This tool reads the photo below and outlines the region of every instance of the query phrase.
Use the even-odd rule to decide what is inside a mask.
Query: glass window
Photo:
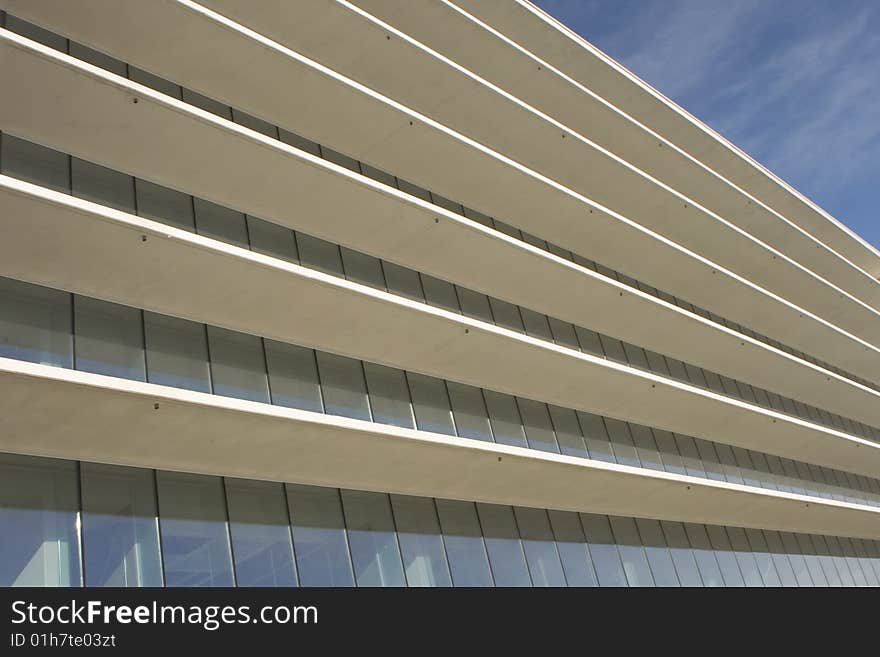
[[[777,569],[763,534],[760,530],[747,528],[743,530],[736,528],[729,528],[729,532],[734,548],[738,551],[747,549],[751,551],[761,579],[765,586],[778,587],[784,585],[777,573]],[[740,532],[744,533],[747,543],[739,545],[741,539],[737,536]],[[791,582],[787,586],[794,585],[793,573],[791,573]]]
[[[344,273],[339,246],[319,238],[297,232],[296,237],[301,264],[308,267],[330,275],[342,277]]]
[[[522,447],[528,447],[515,398],[507,394],[485,390],[483,392],[491,423],[492,431],[496,443]]]
[[[623,364],[629,364],[622,344],[620,340],[615,339],[603,334],[599,334],[602,347],[602,349],[607,358]]]
[[[723,527],[708,525],[706,529],[711,545],[715,552],[715,554],[725,585],[729,587],[745,585],[739,566],[733,552],[727,535]]]
[[[146,218],[155,220],[187,231],[194,232],[195,228],[193,212],[193,200],[191,196],[182,193],[141,179],[136,179],[135,184],[138,215]]]
[[[346,357],[318,351],[317,358],[324,404],[326,413],[370,421],[371,416],[361,361]]]
[[[135,209],[134,188],[133,178],[125,174],[73,157],[71,175],[73,195],[81,198],[125,212],[133,213]]]
[[[294,234],[291,229],[247,215],[246,219],[250,245],[253,251],[290,262],[300,262]]]
[[[462,205],[433,192],[431,194],[432,202],[441,207],[451,212],[458,214],[463,215],[463,210]]]
[[[466,217],[485,226],[492,228],[494,225],[492,218],[480,212],[464,207],[463,209]]]
[[[446,388],[446,383],[441,379],[414,373],[406,374],[412,401],[417,427],[420,430],[456,436],[449,399]]]
[[[195,223],[198,234],[207,237],[248,249],[249,245],[245,215],[239,212],[199,198],[194,198]]]
[[[717,587],[724,586],[724,582],[720,568],[704,525],[690,523],[684,523],[685,530],[695,558],[704,587]]]
[[[609,516],[614,537],[618,545],[621,560],[630,586],[654,586],[654,580],[643,549],[634,520],[635,519],[615,516]]]
[[[322,145],[322,156],[327,160],[352,171],[356,173],[360,173],[360,168],[358,160]]]
[[[184,102],[221,117],[230,121],[232,117],[231,108],[227,105],[221,103],[184,87],[182,90],[182,98]]]
[[[69,194],[71,189],[70,176],[70,157],[64,153],[3,133],[0,137],[0,170],[3,174]]]
[[[431,194],[427,190],[401,178],[398,178],[398,188],[402,191],[425,201],[431,202]]]
[[[802,587],[809,587],[814,585],[811,569],[812,564],[808,564],[806,559],[803,555],[795,535],[788,532],[779,532],[784,550],[788,557],[796,577],[798,585]],[[822,586],[827,585],[822,575],[821,581],[815,584],[817,586]],[[768,537],[773,535],[776,532],[767,532]],[[819,569],[819,575],[821,575],[821,569]],[[817,562],[814,566],[818,568]]]
[[[388,292],[416,301],[425,302],[424,294],[418,272],[413,270],[396,264],[382,261],[382,265]]]
[[[597,333],[577,326],[575,326],[575,330],[581,350],[585,353],[604,358],[605,353],[602,347],[600,339]]]
[[[234,582],[228,530],[226,520],[227,516],[222,479],[218,477],[174,472],[158,471],[157,476],[162,548],[166,585],[170,587],[183,586],[233,586]]]
[[[643,349],[627,342],[622,342],[628,363],[633,366],[645,370],[649,370],[650,368],[647,358]]]
[[[630,430],[633,442],[642,467],[658,470],[664,470],[654,438],[654,436],[650,428],[639,424],[629,423]]]
[[[307,152],[319,157],[321,156],[321,151],[320,147],[317,143],[282,128],[279,128],[279,139],[283,142],[296,148]]]
[[[588,458],[588,454],[575,411],[549,404],[549,410],[559,447],[562,454]]]
[[[455,424],[458,436],[492,442],[493,438],[488,416],[481,390],[475,387],[449,381],[447,386],[454,417]]]
[[[436,504],[454,586],[493,586],[493,581],[477,515],[475,505],[470,502],[437,499]]]
[[[745,482],[735,460],[732,450],[728,445],[720,443],[714,443],[715,450],[718,455],[720,464],[725,475],[726,480],[731,483],[744,484]]]
[[[283,484],[272,482],[227,478],[225,484],[237,586],[289,587],[297,585],[287,507]]]
[[[768,530],[764,531],[753,530],[749,529],[747,535],[754,550],[758,553],[764,549],[764,544],[769,553],[782,586],[791,587],[799,586],[798,580],[788,555],[787,555],[780,536],[777,532]],[[766,543],[761,543],[761,537]],[[761,562],[760,556],[758,560],[760,566]]]
[[[94,373],[142,381],[146,381],[142,314],[140,310],[112,303],[74,295],[76,354],[76,369]]]
[[[727,533],[744,581],[747,587],[759,587],[765,585],[756,559],[744,530],[737,527],[727,527]],[[777,580],[775,584],[767,583],[768,586],[779,585]]]
[[[126,77],[127,73],[127,65],[123,62],[110,56],[73,41],[69,42],[69,54],[73,57],[77,58],[120,76]]]
[[[378,258],[344,247],[340,247],[341,255],[346,279],[358,283],[384,291],[386,288],[381,263]]]
[[[699,569],[682,523],[664,520],[660,523],[678,579],[683,587],[702,587],[703,583]]]
[[[410,587],[439,586],[450,587],[452,582],[434,500],[430,498],[396,495],[390,495],[407,582]]]
[[[68,42],[66,38],[44,29],[14,16],[10,14],[6,14],[5,19],[5,27],[11,31],[32,40],[36,41],[56,50],[63,52],[67,52]]]
[[[5,454],[0,454],[0,570],[0,586],[81,586],[80,559],[78,533],[78,492],[75,462]]]
[[[0,356],[20,360],[69,368],[73,367],[73,346],[71,322],[71,294],[64,292],[0,277]]]
[[[576,350],[580,350],[580,347],[575,330],[573,325],[551,317],[549,319],[553,340],[559,345],[567,347]]]
[[[657,586],[668,587],[678,587],[680,583],[659,521],[650,519],[635,519],[636,526],[641,539],[654,581]]]
[[[261,338],[220,328],[209,326],[208,333],[212,380],[215,394],[248,400],[269,403],[269,395],[265,360]]]
[[[715,444],[706,440],[695,438],[692,439],[697,448],[702,464],[709,479],[720,481],[726,481],[724,471],[715,448]]]
[[[597,415],[590,413],[578,411],[577,414],[590,458],[607,462],[615,462],[614,456],[605,426],[603,418]]]
[[[454,286],[452,284],[437,278],[423,273],[421,276],[422,285],[426,301],[430,305],[448,310],[459,314],[460,310]]]
[[[205,325],[144,311],[148,382],[203,392],[211,392],[211,387],[208,361],[206,329]]]
[[[675,436],[670,432],[658,429],[651,429],[663,464],[664,471],[679,474],[686,474],[686,470],[676,443]]]
[[[600,586],[605,587],[609,586],[620,587],[627,586],[627,580],[616,544],[607,517],[602,515],[581,513],[580,516],[592,559]]]
[[[362,174],[368,177],[391,187],[396,187],[396,180],[395,176],[376,168],[362,162],[361,163],[361,170]]]
[[[513,510],[508,506],[478,503],[477,508],[495,585],[499,587],[531,587],[531,581]]]
[[[544,509],[516,507],[515,513],[532,580],[534,586],[551,587],[563,587],[567,584],[547,513]]]
[[[559,449],[548,409],[547,404],[527,399],[517,398],[517,402],[528,442],[530,448],[553,453],[559,453]]]
[[[674,437],[679,450],[685,470],[686,475],[699,477],[706,477],[706,472],[703,466],[697,446],[693,438],[674,434]]]
[[[136,67],[128,65],[128,76],[130,80],[138,83],[180,100],[182,96],[182,91],[180,86]]]
[[[636,467],[640,467],[641,464],[631,438],[627,423],[615,419],[605,418],[605,422],[613,447],[616,462],[620,464]]]
[[[519,309],[518,307],[510,303],[491,297],[489,297],[491,307],[495,323],[499,326],[518,332],[523,333],[524,329]]]
[[[409,392],[405,375],[402,370],[372,363],[365,363],[364,367],[373,417],[373,421],[407,428],[415,428]]]
[[[238,124],[258,132],[271,138],[275,138],[277,134],[277,130],[275,126],[261,119],[237,109],[233,108],[232,111],[233,121]]]
[[[323,586],[345,587],[355,586],[340,498],[339,489],[292,484],[286,484],[298,574],[301,586]]]
[[[268,372],[272,403],[277,405],[317,412],[323,412],[323,407],[315,354],[314,350],[268,339],[264,339]]]
[[[153,470],[86,463],[81,464],[81,476],[83,515],[83,536],[86,582],[86,586],[117,586],[122,587],[163,586],[163,581],[159,544],[154,476]]]
[[[401,587],[405,585],[403,569],[388,494],[343,489],[341,493],[355,576],[357,585],[361,587]]]
[[[455,286],[461,310],[464,315],[490,323],[494,322],[488,298],[486,295],[461,287]]]
[[[592,587],[599,585],[594,571],[581,524],[576,513],[572,512],[550,510],[548,512],[559,555],[568,585],[574,587]]]
[[[545,315],[536,312],[525,308],[519,308],[526,333],[530,336],[546,340],[552,342],[553,338],[548,319]]]

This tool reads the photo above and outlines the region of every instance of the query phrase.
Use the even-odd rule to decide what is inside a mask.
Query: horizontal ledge
[[[702,438],[872,476],[880,469],[880,445],[875,443],[637,369],[580,352],[228,244],[14,180],[20,190],[5,193],[2,185],[4,239],[0,243],[0,274],[148,310],[355,357],[416,372]]]
[[[792,223],[668,143],[658,149],[661,138],[595,96],[546,71],[539,72],[533,60],[517,61],[513,48],[490,49],[491,36],[483,34],[450,4],[421,2],[402,9],[398,3],[375,3],[385,10],[373,15],[374,3],[310,3],[295,8],[280,2],[261,7],[229,0],[204,0],[201,4],[428,117],[620,213],[698,253],[826,317],[837,318],[847,304],[856,302],[851,311],[880,308],[880,285],[874,277],[850,263]],[[471,55],[466,64],[444,56],[416,40],[425,35]],[[479,75],[482,68],[506,66],[515,87],[494,84]],[[125,34],[129,25],[124,12],[122,19],[107,18],[108,26],[93,25],[95,38],[116,40],[118,36],[106,37],[109,25]],[[428,156],[434,181],[438,179],[438,165],[453,167],[453,162]],[[611,138],[627,150],[602,147],[601,141]],[[546,98],[556,103],[544,113],[536,105]],[[334,39],[337,34],[357,34],[357,39]],[[559,84],[538,90],[540,82]],[[682,212],[682,203],[689,204],[693,211]],[[227,66],[217,61],[213,73]],[[560,97],[560,87],[574,95]],[[523,85],[532,94],[521,95]],[[403,20],[406,30],[395,29]]]
[[[0,53],[8,61],[0,75],[9,96],[0,111],[0,120],[7,130],[88,159],[280,223],[295,223],[303,231],[491,293],[453,273],[452,277],[432,271],[445,252],[437,247],[427,256],[425,245],[414,244],[412,225],[405,222],[403,206],[394,207],[378,233],[372,223],[346,220],[369,212],[379,203],[374,197],[364,202],[366,182],[338,191],[342,170],[279,142],[7,32],[0,41]],[[813,314],[609,210],[526,176],[512,163],[498,161],[473,144],[455,142],[459,172],[471,186],[489,167],[510,177],[506,183],[511,190],[525,186],[540,203],[530,210],[532,218],[546,217],[549,206],[572,234],[557,242],[571,245],[582,239],[605,254],[623,254],[651,270],[634,275],[729,318],[748,316],[746,325],[872,381],[880,381],[880,349]],[[396,143],[400,151],[412,155],[450,146],[450,136],[438,126],[422,122],[408,127],[410,116],[402,107],[392,113],[368,91],[353,91],[332,78],[303,67],[288,69],[297,62],[290,58],[272,62],[291,84],[272,92],[272,106],[285,103],[276,95],[294,89],[308,96],[324,94],[339,111],[355,111],[374,124],[372,131],[354,130],[360,137]],[[339,130],[349,130],[350,120],[325,112],[309,112]],[[259,85],[250,92],[266,95],[267,88]],[[399,233],[391,230],[391,220],[399,221]],[[465,171],[481,171],[480,176],[465,176]],[[223,152],[221,160],[204,155]],[[348,181],[362,178],[349,172]],[[385,198],[396,190],[386,187]],[[290,207],[301,210],[291,217]],[[240,168],[226,166],[235,161]]]
[[[521,46],[553,63],[565,73],[591,89],[610,102],[708,164],[729,179],[746,188],[872,275],[880,277],[880,252],[874,247],[742,150],[535,5],[523,0],[505,3],[488,3],[481,0],[456,0],[455,4],[491,25]],[[355,0],[359,4],[373,6],[384,0]]]
[[[880,538],[880,510],[871,507],[665,473],[371,423],[22,362],[0,358],[0,451],[152,468],[292,482],[546,508],[867,538]]]
[[[0,110],[0,128],[94,161],[389,260],[575,323],[606,330],[576,313],[578,286],[568,285],[551,290],[532,274],[538,261],[553,262],[554,256],[519,243],[519,254],[527,253],[531,263],[526,268],[513,267],[514,240],[424,202],[287,145],[7,32],[0,41],[0,54],[6,63],[0,71],[0,79],[9,93]],[[607,224],[620,230],[617,241],[660,274],[679,277],[697,290],[710,290],[713,298],[736,307],[718,313],[732,318],[738,309],[750,309],[752,327],[867,379],[880,382],[880,350],[776,296],[718,268],[698,256],[622,221]],[[627,330],[645,332],[643,318],[633,321],[622,316],[608,333],[629,340]],[[665,347],[656,349],[691,363],[695,359]],[[650,338],[630,340],[649,347]],[[723,369],[707,364],[707,368],[724,373]]]

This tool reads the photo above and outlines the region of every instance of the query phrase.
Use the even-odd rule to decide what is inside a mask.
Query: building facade
[[[524,0],[236,2],[232,0],[101,1],[0,0],[0,217],[0,586],[880,586],[880,253],[790,187],[613,61]]]

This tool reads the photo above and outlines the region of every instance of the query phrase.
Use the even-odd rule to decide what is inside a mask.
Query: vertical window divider
[[[151,469],[152,476],[154,500],[156,511],[156,516],[155,521],[157,532],[160,571],[162,582],[162,588],[166,587],[165,570],[164,555],[162,539],[161,513],[159,504],[158,483],[158,473],[156,469]]]
[[[299,574],[299,569],[297,561],[295,543],[293,537],[293,523],[289,501],[287,486],[286,482],[280,482],[281,489],[286,512],[288,534],[290,538],[291,554],[293,565],[294,574],[296,578],[297,585],[301,587],[301,580]]]
[[[234,587],[238,587],[236,561],[234,551],[234,545],[231,533],[231,521],[229,513],[228,493],[226,483],[226,477],[221,475],[220,481],[223,492],[223,499],[225,518],[225,523],[227,540],[231,563],[231,571]]]
[[[76,460],[77,502],[76,526],[78,546],[78,556],[81,582],[80,586],[85,588],[86,584],[85,543],[84,536],[84,519],[83,506],[82,483],[82,461]]]

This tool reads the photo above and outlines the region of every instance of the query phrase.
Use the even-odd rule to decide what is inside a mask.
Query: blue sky
[[[880,249],[880,2],[876,0],[532,0],[751,155]]]

